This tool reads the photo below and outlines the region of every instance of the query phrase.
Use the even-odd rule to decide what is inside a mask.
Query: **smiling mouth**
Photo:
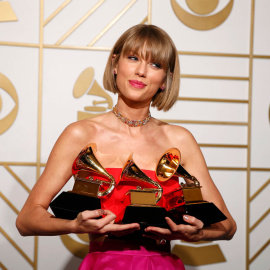
[[[143,83],[143,82],[135,80],[129,80],[129,82],[131,85],[132,86],[136,88],[140,88],[140,89],[145,87],[147,85]]]

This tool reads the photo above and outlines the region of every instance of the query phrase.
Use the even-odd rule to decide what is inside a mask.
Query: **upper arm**
[[[214,203],[226,216],[230,216],[223,199],[220,193],[210,175],[205,159],[199,146],[192,134],[188,131],[184,129],[179,145],[179,149],[181,153],[181,164],[191,175],[196,177],[200,183],[201,187],[202,196],[204,200]]]
[[[54,197],[62,188],[65,185],[72,175],[72,165],[82,146],[82,142],[83,132],[78,126],[72,124],[65,129],[56,142],[51,152],[46,165],[45,169],[33,188],[27,200],[26,205],[36,206],[41,205],[46,209],[48,208],[49,204]]]

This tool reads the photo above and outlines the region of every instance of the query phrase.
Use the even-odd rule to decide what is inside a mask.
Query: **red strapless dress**
[[[107,172],[115,178],[116,182],[116,186],[114,190],[108,195],[100,198],[101,200],[101,204],[103,209],[108,209],[115,213],[117,217],[115,222],[121,222],[125,211],[126,206],[130,204],[130,197],[125,194],[132,189],[136,189],[139,182],[142,187],[155,188],[153,185],[144,182],[132,181],[128,181],[120,182],[120,176],[123,169],[117,168],[106,168]],[[162,207],[166,208],[167,204],[166,197],[167,195],[172,193],[177,190],[179,186],[178,177],[173,177],[169,181],[163,182],[159,182],[163,190],[163,195],[160,200],[157,204]],[[154,171],[146,170],[142,170],[145,174],[153,180],[158,182],[156,175]],[[106,181],[106,179],[101,177],[97,178]]]
[[[185,269],[181,260],[176,256],[170,253],[170,245],[156,245],[156,242],[149,239],[134,239],[128,240],[108,239],[103,242],[91,242],[89,252],[82,262],[80,266],[79,270],[88,270],[92,269],[111,270],[115,269],[120,270],[142,270],[149,269],[162,270]],[[115,178],[116,182],[116,187],[110,194],[104,197],[101,197],[101,204],[103,209],[108,209],[117,215],[116,222],[121,222],[127,205],[129,204],[128,200],[129,196],[124,195],[131,189],[135,189],[138,185],[138,182],[132,181],[124,182],[120,182],[121,168],[106,168],[107,172]],[[176,177],[164,182],[159,182],[163,189],[163,195],[171,193],[179,187],[178,178]],[[154,171],[146,170],[142,170],[145,174],[153,180],[158,181]],[[164,195],[158,204],[163,207],[167,204],[165,203]],[[97,178],[101,180],[108,181],[104,176],[104,178],[99,175]],[[148,185],[147,183],[141,182],[143,187]]]

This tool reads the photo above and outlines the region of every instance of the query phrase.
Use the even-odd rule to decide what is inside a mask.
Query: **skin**
[[[94,142],[97,146],[96,158],[101,161],[104,168],[122,168],[131,152],[138,167],[142,169],[154,170],[159,159],[166,150],[173,147],[180,149],[181,153],[181,165],[190,173],[200,180],[203,199],[214,203],[228,218],[227,220],[214,224],[207,228],[203,228],[203,223],[194,217],[185,215],[184,217],[188,225],[177,225],[171,220],[167,218],[170,229],[151,227],[145,228],[145,237],[152,238],[157,240],[164,239],[170,240],[175,239],[181,239],[187,241],[214,240],[231,239],[236,231],[236,225],[225,204],[208,171],[204,158],[198,145],[191,133],[182,127],[167,124],[152,117],[146,125],[139,127],[130,127],[115,117],[111,111],[97,117],[80,121],[73,123],[66,128],[55,143],[48,160],[45,170],[31,192],[17,219],[16,224],[19,231],[23,236],[32,235],[56,235],[72,233],[90,233],[90,239],[94,239],[98,236],[110,233],[118,235],[126,234],[139,229],[139,224],[114,224],[115,214],[107,210],[84,211],[74,220],[55,219],[47,210],[51,201],[72,176],[71,168],[74,160],[80,151],[88,144]],[[120,113],[130,119],[139,120],[145,118],[148,113],[152,98],[159,88],[163,87],[166,72],[162,67],[131,52],[126,56],[121,55],[119,61],[115,67],[115,73],[117,73],[117,85],[119,90],[117,108]],[[104,216],[98,220],[94,218]]]

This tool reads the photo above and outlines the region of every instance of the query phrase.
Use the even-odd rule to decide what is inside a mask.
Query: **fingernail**
[[[188,220],[188,216],[184,215],[183,218],[187,220]]]
[[[103,209],[99,209],[100,215],[103,215],[104,214],[104,210]]]

